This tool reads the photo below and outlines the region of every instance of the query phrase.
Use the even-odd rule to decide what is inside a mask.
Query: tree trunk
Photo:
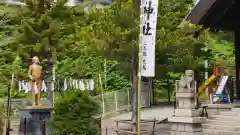
[[[46,66],[46,71],[44,77],[44,78],[48,92],[48,96],[47,97],[48,101],[47,106],[49,107],[53,107],[53,93],[52,89],[53,75],[53,71],[52,73],[53,67],[53,59],[52,52],[51,48],[44,48],[44,54],[46,61],[47,59]],[[38,4],[39,9],[38,10],[40,14],[44,14],[46,10],[46,5],[45,0],[40,0]],[[48,29],[50,24],[48,23],[43,25],[42,26],[39,32],[41,32],[47,29]],[[51,35],[48,37],[50,46],[53,46],[53,43],[51,39]],[[38,40],[40,40],[39,38]],[[49,7],[48,8],[49,10]]]
[[[132,120],[134,123],[134,125],[132,127],[133,132],[137,132],[137,128],[138,114],[138,84],[137,86],[138,82],[138,61],[137,56],[135,53],[132,57],[132,67],[133,71],[132,78],[132,105],[131,103],[132,107]]]
[[[152,94],[150,94],[152,91],[151,77],[142,77],[141,84],[142,88],[141,86],[141,107],[146,107],[150,106],[150,95]]]
[[[133,7],[136,12],[136,15],[139,16],[140,14],[140,8],[141,0],[133,0]]]
[[[52,88],[53,76],[53,68],[52,57],[52,53],[49,48],[49,52],[46,58],[47,58],[47,69],[45,79],[48,92],[48,97],[47,95],[48,102],[47,106],[49,107],[53,107],[53,92]]]
[[[132,125],[132,130],[133,132],[137,132],[138,112],[138,51],[136,52],[134,52],[132,56],[132,72],[133,70],[132,79],[132,120],[134,123],[133,127]],[[141,4],[140,0],[133,0],[133,8],[135,11],[134,17],[135,15],[135,17],[139,17],[140,13],[140,2]],[[138,40],[137,38],[136,40]]]

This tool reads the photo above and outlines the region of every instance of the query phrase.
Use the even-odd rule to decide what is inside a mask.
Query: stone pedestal
[[[21,119],[19,129],[19,135],[24,135],[25,126],[26,128],[27,135],[42,135],[42,128],[43,130],[42,124],[45,119],[46,127],[46,135],[50,132],[50,129],[48,125],[48,120],[50,119],[51,115],[52,108],[41,106],[26,106],[22,108],[20,108],[20,117]],[[26,117],[26,127],[24,123]]]
[[[176,91],[176,99],[178,103],[177,109],[175,111],[175,116],[168,118],[168,121],[173,123],[172,124],[171,135],[203,135],[203,133],[201,123],[205,122],[205,118],[201,117],[199,117],[199,113],[197,109],[195,109],[196,105],[195,94],[193,89],[190,90],[186,88],[187,89],[182,89],[181,92]]]

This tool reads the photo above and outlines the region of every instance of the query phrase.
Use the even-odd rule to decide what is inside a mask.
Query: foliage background
[[[83,11],[83,6],[71,7],[67,7],[63,6],[64,2],[60,2],[39,18],[34,18],[33,15],[38,15],[38,9],[14,6],[0,5],[0,14],[1,18],[0,33],[0,73],[1,75],[0,96],[6,95],[6,87],[11,79],[11,75],[14,71],[16,79],[27,79],[26,71],[30,62],[29,49],[37,52],[39,49],[49,47],[53,49],[52,53],[58,79],[61,79],[70,77],[78,79],[87,78],[90,76],[94,78],[99,82],[99,74],[101,78],[104,91],[110,91],[119,90],[131,87],[132,73],[132,56],[137,52],[139,27],[138,26],[139,20],[135,13],[133,6],[133,1],[129,0],[120,1],[116,0],[111,5],[104,9],[90,8],[87,13]],[[212,69],[211,65],[216,61],[220,61],[222,66],[226,68],[229,74],[234,75],[233,64],[234,66],[233,43],[233,37],[232,33],[228,32],[215,31],[211,32],[207,30],[202,32],[199,37],[193,37],[193,35],[186,33],[186,29],[179,26],[193,4],[193,0],[160,0],[159,4],[156,45],[156,76],[154,79],[154,83],[158,98],[166,98],[168,90],[172,91],[174,82],[182,74],[185,69],[189,68],[194,69],[199,72],[199,78],[203,79],[203,75],[204,69],[203,65],[204,59],[209,59],[209,72],[211,73]],[[33,29],[32,25],[41,26],[42,21],[52,26],[40,32]],[[29,36],[34,36],[41,37],[41,42],[31,42]],[[50,45],[46,37],[49,37],[54,38],[55,43]],[[191,33],[195,33],[198,28],[191,28]],[[204,50],[205,46],[209,49],[206,53]],[[101,85],[95,88],[99,91]],[[42,57],[43,64],[45,67],[44,60]]]
[[[137,0],[114,0],[112,4],[102,9],[98,9],[93,6],[86,11],[83,4],[75,7],[67,7],[63,5],[67,2],[62,0],[52,5],[47,0],[42,7],[40,1],[31,2],[26,0],[28,6],[0,5],[0,93],[0,97],[6,96],[7,86],[11,81],[11,76],[14,72],[15,78],[12,91],[17,91],[18,80],[28,80],[27,75],[27,70],[33,55],[39,56],[45,71],[49,71],[46,61],[46,56],[50,54],[56,71],[57,80],[63,80],[64,78],[85,79],[92,78],[96,80],[96,89],[90,94],[94,96],[107,91],[115,91],[132,87],[134,59],[138,51],[139,38],[139,15],[135,4]],[[198,79],[203,82],[204,68],[203,64],[205,59],[209,60],[209,72],[211,75],[212,70],[212,66],[217,60],[224,67],[229,75],[234,75],[233,35],[229,32],[214,31],[204,30],[196,37],[202,26],[196,26],[183,22],[184,18],[193,4],[193,0],[159,0],[156,46],[156,76],[153,80],[155,92],[155,101],[165,101],[168,97],[173,95],[174,83],[186,69],[193,69],[198,72]],[[57,100],[55,107],[52,125],[55,131],[58,135],[71,133],[79,135],[88,130],[97,131],[98,124],[93,116],[98,112],[98,106],[94,102],[90,100],[87,94],[80,91],[72,91],[66,92],[64,97]],[[23,97],[19,93],[14,97]],[[208,47],[208,51],[204,51],[204,47]]]

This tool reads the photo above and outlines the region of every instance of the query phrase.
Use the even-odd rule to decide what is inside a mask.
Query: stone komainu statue
[[[194,84],[194,71],[192,70],[186,70],[184,75],[183,76],[182,75],[180,80],[179,83],[179,92],[192,92],[190,91],[194,90],[195,85]],[[188,91],[185,90],[187,89]]]

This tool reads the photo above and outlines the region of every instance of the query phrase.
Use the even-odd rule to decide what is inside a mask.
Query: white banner
[[[142,47],[142,71],[141,75],[147,77],[154,77],[155,75],[155,48],[156,30],[157,19],[158,5],[158,0],[142,0],[141,7],[140,29],[140,33],[141,37],[140,40]]]

